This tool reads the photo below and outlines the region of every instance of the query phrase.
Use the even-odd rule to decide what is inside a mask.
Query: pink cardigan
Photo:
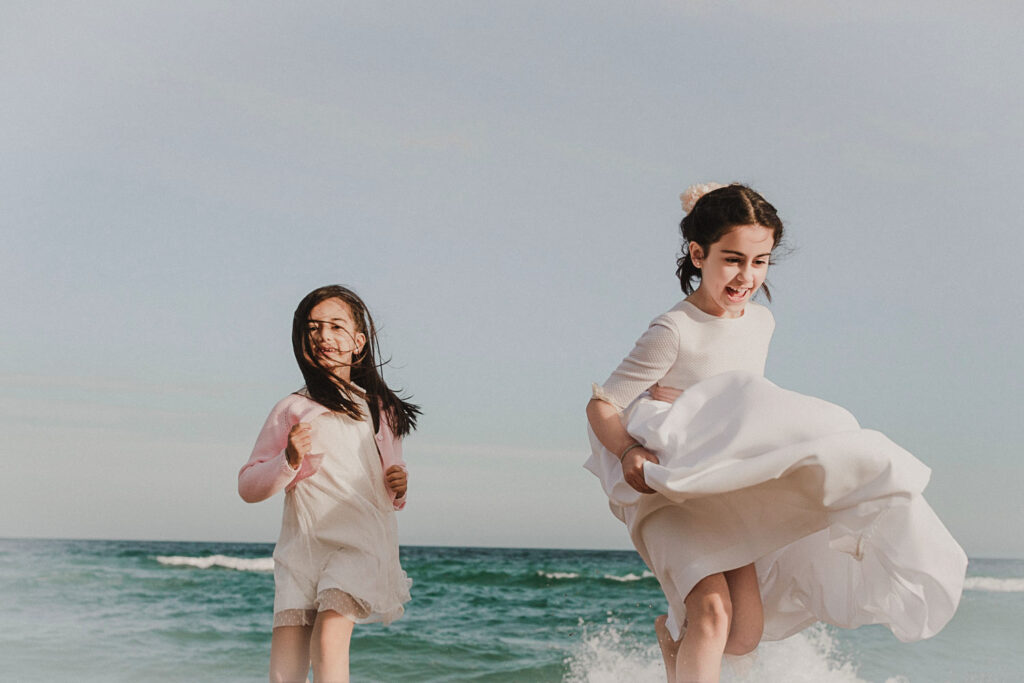
[[[288,464],[285,451],[289,432],[292,426],[300,422],[310,422],[319,415],[330,412],[326,407],[301,394],[293,393],[277,403],[268,417],[258,437],[251,456],[238,474],[238,492],[245,502],[257,502],[267,499],[282,489],[289,491],[300,481],[315,474],[319,467],[319,458],[315,455],[306,456],[297,471]],[[375,437],[384,472],[394,465],[406,467],[402,457],[401,439],[396,437],[382,413],[379,429]],[[393,491],[385,485],[394,507],[397,511],[405,506],[406,498],[397,499]]]

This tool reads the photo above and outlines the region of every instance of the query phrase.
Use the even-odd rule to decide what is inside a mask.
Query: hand
[[[654,400],[672,403],[683,393],[683,390],[677,389],[670,387],[665,387],[659,384],[655,384],[648,390]]]
[[[408,476],[406,470],[398,465],[392,465],[385,473],[385,478],[388,488],[393,491],[398,499],[404,498],[406,494],[408,485]]]
[[[286,450],[286,456],[289,466],[293,469],[299,469],[304,458],[309,452],[311,448],[311,424],[300,422],[291,428],[288,438],[288,444]]]
[[[649,461],[657,464],[659,462],[657,457],[651,452],[641,447],[630,449],[622,461],[622,469],[624,478],[627,484],[636,490],[642,493],[655,493],[654,489],[650,488],[647,484],[644,478],[643,467],[643,463]]]

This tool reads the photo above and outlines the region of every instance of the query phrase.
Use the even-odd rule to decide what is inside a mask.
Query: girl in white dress
[[[850,628],[869,623],[885,623],[901,641],[933,636],[954,615],[961,591],[967,558],[921,496],[930,470],[880,433],[862,429],[846,410],[823,401],[781,389],[762,377],[774,321],[768,309],[750,300],[760,290],[771,300],[764,284],[773,251],[783,236],[783,225],[771,203],[746,186],[694,185],[681,196],[686,214],[680,227],[686,244],[676,270],[686,299],[656,319],[586,407],[593,453],[585,466],[600,478],[614,514],[626,524],[637,550],[661,584],[670,608],[655,623],[669,682],[718,681],[723,656],[751,653],[762,639],[782,639],[817,621]]]
[[[275,602],[270,667],[271,682],[306,682],[311,663],[315,683],[348,681],[349,644],[354,624],[376,621],[388,623],[402,615],[411,582],[400,566],[395,511],[405,505],[408,478],[401,456],[401,437],[415,428],[419,408],[399,397],[384,381],[379,371],[375,324],[362,300],[353,291],[334,284],[311,292],[297,305],[292,324],[293,350],[306,386],[277,403],[264,425],[250,459],[239,473],[239,493],[248,503],[264,500],[283,488],[286,492],[280,537],[275,548]]]

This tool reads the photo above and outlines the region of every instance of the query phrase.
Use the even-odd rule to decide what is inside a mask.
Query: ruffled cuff
[[[595,383],[592,383],[592,399],[600,400],[610,404],[611,405],[621,412],[624,408],[618,405],[604,388],[604,387]]]

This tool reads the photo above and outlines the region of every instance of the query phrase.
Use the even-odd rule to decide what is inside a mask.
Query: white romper
[[[396,516],[386,486],[370,420],[355,420],[345,414],[330,412],[317,417],[311,422],[312,448],[307,458],[321,459],[318,471],[286,493],[281,532],[274,552],[275,566],[274,626],[312,624],[317,611],[332,609],[360,623],[380,621],[388,624],[402,615],[411,583],[400,566]],[[360,405],[365,415],[370,414],[365,404]]]

